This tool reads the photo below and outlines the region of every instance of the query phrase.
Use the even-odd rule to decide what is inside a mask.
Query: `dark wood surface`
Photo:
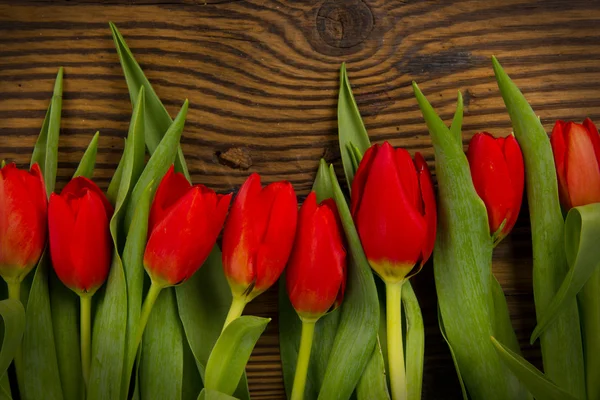
[[[434,159],[429,138],[409,84],[414,79],[447,121],[452,115],[457,89],[465,96],[464,143],[477,131],[486,130],[504,136],[512,130],[492,74],[490,58],[494,53],[527,96],[549,132],[555,119],[600,119],[600,33],[600,4],[592,1],[424,1],[374,0],[263,1],[191,0],[183,2],[150,0],[142,1],[24,1],[0,2],[0,158],[26,165],[47,108],[57,67],[65,66],[64,100],[58,171],[59,190],[73,172],[94,131],[101,131],[95,179],[106,188],[121,153],[131,111],[128,93],[107,23],[114,20],[172,116],[186,97],[190,99],[190,111],[181,143],[194,181],[226,193],[241,184],[250,172],[259,172],[267,183],[288,178],[302,197],[309,191],[320,157],[335,163],[341,175],[337,143],[336,112],[339,65],[346,60],[355,95],[372,141],[390,140],[393,145],[422,152],[432,167]],[[531,282],[530,235],[525,207],[513,233],[495,250],[494,269],[506,292],[515,327],[527,358],[540,365],[539,348],[527,345],[535,320]],[[450,355],[438,331],[433,276],[430,264],[414,281],[426,322],[426,353],[424,399],[459,399],[460,393]],[[254,352],[247,370],[253,399],[284,399],[277,335],[277,296],[273,289],[250,304],[246,313],[274,318]]]

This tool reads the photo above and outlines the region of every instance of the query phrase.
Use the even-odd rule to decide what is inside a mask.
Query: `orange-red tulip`
[[[181,173],[175,173],[172,166],[159,184],[151,209],[148,228],[149,236],[144,256],[144,265],[148,273],[154,282],[162,286],[171,286],[179,284],[190,278],[201,266],[208,256],[215,243],[226,216],[230,200],[232,195],[218,195],[212,190],[202,185],[191,185]]]
[[[366,255],[372,268],[388,283],[400,282],[417,273],[432,253],[435,240],[437,214],[432,180],[426,162],[420,154],[416,153],[414,163],[408,151],[400,148],[394,149],[387,141],[382,145],[375,144],[366,151],[357,171],[352,185],[351,206],[352,215]]]
[[[50,198],[48,216],[50,253],[53,266],[60,280],[69,288],[79,294],[93,294],[106,280],[110,267],[112,251],[112,242],[109,230],[109,222],[113,212],[113,208],[104,194],[95,183],[84,177],[76,177],[67,184],[59,195],[53,193]]]
[[[524,187],[524,165],[522,153],[519,145],[514,136],[495,138],[487,132],[482,132],[474,135],[470,142],[467,154],[474,186],[479,196],[483,201],[487,209],[488,219],[491,234],[495,237],[496,242],[500,240],[510,232],[516,222],[521,206]]]
[[[43,250],[47,235],[47,200],[44,182],[38,164],[34,164],[29,172],[17,169],[13,162],[0,169],[0,275],[8,282],[20,282],[37,263]]]
[[[289,258],[294,240],[298,213],[296,195],[290,182],[275,182],[262,188],[259,174],[252,174],[241,187],[234,201],[224,229],[222,258],[225,274],[235,296],[247,296],[248,301],[265,291],[275,283],[281,274]]]
[[[333,200],[329,199],[317,205],[315,192],[311,192],[300,209],[295,242],[286,274],[287,293],[294,308],[303,319],[314,320],[339,306],[343,298],[346,281],[346,254],[341,225],[338,218],[337,209]]]
[[[571,122],[557,121],[552,132],[551,141],[556,166],[561,204],[567,210],[571,208],[592,203],[600,202],[600,138],[597,128],[590,119],[586,118],[582,124]]]

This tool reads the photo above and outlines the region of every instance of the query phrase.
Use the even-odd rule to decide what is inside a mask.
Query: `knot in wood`
[[[324,42],[331,46],[339,48],[349,48],[361,43],[368,37],[373,28],[373,15],[369,7],[361,0],[325,0],[317,14],[317,29],[320,36]]]

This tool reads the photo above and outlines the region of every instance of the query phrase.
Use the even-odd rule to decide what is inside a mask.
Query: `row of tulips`
[[[465,155],[461,139],[462,97],[450,128],[445,127],[415,83],[414,90],[434,144],[439,192],[438,202],[425,158],[386,143],[371,145],[342,66],[338,111],[340,148],[350,196],[348,201],[331,166],[322,162],[312,191],[298,210],[297,197],[290,182],[275,182],[263,187],[258,174],[251,174],[235,196],[221,195],[202,185],[191,185],[179,144],[188,102],[173,122],[155,94],[115,26],[111,26],[134,106],[123,158],[105,195],[91,179],[98,135],[94,137],[74,177],[59,194],[54,193],[62,72],[28,172],[9,163],[0,170],[0,273],[8,285],[8,299],[0,307],[6,326],[0,366],[13,358],[18,386],[4,373],[0,393],[19,392],[20,398],[187,398],[220,399],[249,397],[243,368],[268,319],[241,315],[246,305],[280,280],[280,341],[286,389],[290,398],[347,399],[354,393],[358,399],[420,400],[423,369],[424,331],[420,308],[409,279],[419,272],[433,254],[440,327],[452,353],[465,398],[486,399],[599,399],[597,352],[600,348],[600,274],[594,245],[600,233],[600,137],[593,123],[556,122],[550,140],[521,94],[494,59],[498,82],[515,127],[515,135],[497,139],[485,132],[474,135]],[[492,249],[514,228],[521,206],[526,177],[531,214],[534,251],[534,286],[538,324],[531,340],[541,337],[545,376],[522,358],[503,293],[491,270]],[[58,321],[69,302],[48,279],[44,264],[46,243],[54,274],[79,297],[80,351],[65,350],[63,336],[72,338]],[[38,326],[49,308],[39,304],[44,295],[65,307],[52,308],[54,338]],[[552,222],[559,196],[567,219]],[[194,361],[185,366],[182,355],[186,348]],[[197,288],[213,293],[213,298],[190,297],[202,295]],[[215,244],[222,229],[222,254]],[[376,293],[380,281],[385,285],[385,296]],[[214,327],[213,331],[198,329],[198,323]],[[152,156],[144,166],[145,146]],[[227,282],[229,289],[226,296],[219,282]],[[6,337],[16,345],[7,349]]]

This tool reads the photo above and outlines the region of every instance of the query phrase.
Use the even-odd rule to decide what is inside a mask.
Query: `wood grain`
[[[477,131],[486,130],[502,136],[512,131],[493,77],[490,58],[494,53],[526,95],[549,132],[555,119],[600,119],[600,34],[595,28],[600,21],[600,3],[588,1],[448,1],[348,0],[194,1],[177,2],[148,0],[141,2],[58,1],[0,2],[0,158],[27,164],[47,106],[58,66],[65,66],[64,105],[60,145],[59,190],[74,170],[88,142],[97,129],[101,134],[95,178],[105,188],[119,158],[131,111],[127,90],[108,27],[108,20],[117,24],[172,116],[186,97],[190,99],[190,109],[182,144],[193,180],[226,193],[241,184],[250,172],[259,172],[267,183],[288,178],[302,197],[310,189],[320,157],[336,163],[341,176],[336,135],[336,108],[339,65],[346,61],[354,92],[371,138],[422,153],[433,164],[432,147],[409,84],[415,79],[446,120],[450,119],[458,89],[465,95],[464,143]],[[531,281],[531,252],[528,219],[524,210],[512,235],[495,250],[494,269],[506,292],[513,320],[526,357],[540,366],[539,348],[527,344],[535,322]],[[460,393],[450,356],[437,327],[433,276],[430,265],[414,281],[426,321],[426,353],[424,399],[459,399]],[[248,372],[253,399],[284,399],[277,338],[277,295],[273,289],[250,304],[247,313],[275,318],[253,353]]]

